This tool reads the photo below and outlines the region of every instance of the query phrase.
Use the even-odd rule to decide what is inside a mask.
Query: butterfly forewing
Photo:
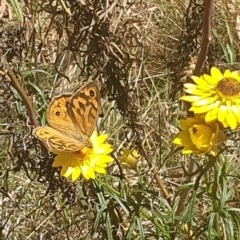
[[[99,115],[99,111],[101,106],[100,96],[98,87],[92,82],[90,82],[80,89],[71,97],[68,110],[69,110],[69,115],[73,121],[77,129],[77,131],[84,133],[84,135],[90,137],[92,134],[96,125],[97,120]]]
[[[50,103],[47,109],[47,121],[50,126],[55,129],[57,129],[61,132],[71,132],[71,131],[74,132],[75,131],[75,127],[68,113],[68,110],[70,99],[72,95],[70,94],[63,94],[65,95],[58,96],[53,99]]]

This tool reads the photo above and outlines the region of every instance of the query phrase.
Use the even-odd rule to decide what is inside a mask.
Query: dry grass
[[[231,142],[224,161],[224,169],[220,173],[223,177],[219,191],[223,196],[221,203],[223,216],[220,220],[222,238],[214,238],[211,222],[214,211],[211,204],[211,181],[212,173],[201,171],[194,185],[184,185],[183,166],[187,168],[190,159],[184,159],[172,143],[178,128],[178,121],[182,116],[178,101],[182,87],[181,77],[192,74],[193,59],[198,55],[202,36],[201,29],[203,7],[194,1],[156,0],[158,1],[121,1],[91,0],[69,1],[65,7],[61,3],[66,1],[18,1],[19,8],[3,0],[2,11],[0,6],[1,27],[0,54],[5,56],[19,82],[33,102],[38,115],[39,124],[45,124],[45,112],[47,104],[53,96],[59,93],[71,91],[89,79],[97,82],[101,88],[102,104],[102,117],[99,121],[99,130],[109,133],[109,141],[116,150],[113,156],[117,157],[122,146],[134,147],[140,151],[142,158],[136,169],[122,169],[116,161],[109,167],[107,176],[99,176],[96,181],[88,181],[80,180],[74,183],[60,177],[59,171],[51,167],[53,156],[40,147],[38,142],[31,134],[32,127],[29,118],[29,113],[19,94],[11,85],[8,76],[0,74],[0,180],[1,184],[0,193],[0,239],[191,239],[191,232],[182,226],[187,222],[197,239],[240,239],[239,232],[239,170],[238,149],[235,142]],[[213,31],[212,40],[204,67],[206,71],[213,65],[236,70],[239,65],[239,33],[236,29],[236,18],[239,11],[240,1],[219,0],[214,2]],[[185,188],[192,188],[183,212],[179,217],[175,214],[179,204],[179,193]],[[165,198],[154,177],[154,167],[170,195],[170,200]],[[0,65],[2,73],[6,70]],[[205,166],[201,165],[203,171]]]

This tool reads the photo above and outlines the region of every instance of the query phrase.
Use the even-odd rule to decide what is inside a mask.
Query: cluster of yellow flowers
[[[194,83],[188,83],[184,84],[185,90],[189,95],[183,96],[180,99],[191,103],[191,107],[189,110],[195,114],[193,118],[189,118],[180,121],[180,123],[182,130],[174,140],[173,143],[184,146],[182,153],[187,154],[193,153],[200,155],[208,153],[214,156],[218,154],[219,145],[225,141],[226,137],[223,130],[228,127],[235,129],[239,126],[240,120],[240,75],[238,71],[231,72],[230,70],[227,70],[222,74],[218,68],[212,66],[210,75],[205,74],[199,77],[192,76]]]
[[[236,129],[240,122],[240,74],[236,71],[232,72],[227,70],[222,74],[218,68],[212,66],[210,75],[205,74],[199,77],[192,76],[194,83],[185,83],[185,92],[189,94],[180,98],[192,104],[190,111],[194,112],[194,117],[180,120],[180,126],[183,128],[173,142],[184,147],[182,153],[187,154],[195,153],[196,155],[209,154],[216,156],[219,150],[219,145],[223,143],[226,139],[224,132],[224,128],[230,127],[232,129]],[[96,173],[105,174],[106,170],[107,164],[113,162],[113,158],[109,155],[113,150],[110,144],[105,143],[107,136],[106,134],[100,135],[95,130],[90,139],[92,147],[85,147],[76,152],[69,153],[63,152],[59,152],[55,158],[52,167],[62,167],[61,172],[61,176],[71,177],[73,182],[81,175],[86,179],[96,179]],[[140,156],[136,150],[132,150],[124,149],[121,153],[121,157],[119,160],[124,167],[133,167],[139,161]]]

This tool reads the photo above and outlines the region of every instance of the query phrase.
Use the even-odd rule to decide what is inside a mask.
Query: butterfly
[[[33,130],[33,135],[37,138],[42,141],[46,144],[50,151],[57,152],[74,152],[79,150],[86,146],[90,146],[90,138],[95,128],[101,106],[100,92],[97,86],[94,82],[90,82],[85,85],[72,94],[62,94],[56,97],[52,100],[48,106],[46,116],[47,121],[50,126],[42,126],[38,127]]]

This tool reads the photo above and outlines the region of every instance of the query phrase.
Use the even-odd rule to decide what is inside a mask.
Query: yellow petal
[[[92,168],[86,165],[82,166],[81,167],[82,174],[85,179],[89,180],[90,178],[95,179],[95,177],[96,177],[94,172]]]
[[[179,145],[183,145],[182,142],[182,140],[180,138],[176,137],[173,141],[173,143]]]
[[[183,150],[182,151],[183,155],[184,154],[196,153],[197,155],[201,153],[203,152],[198,150],[200,149],[198,149],[194,146],[188,147],[190,146],[185,146]]]
[[[95,171],[95,167],[94,170],[90,168],[88,172],[87,173],[89,177],[89,178],[94,179],[96,178]]]
[[[201,96],[201,98],[206,98],[211,96],[215,94],[215,92],[212,92],[208,89],[204,90],[198,89],[192,90],[194,89],[185,89],[185,91],[186,93],[198,96]]]
[[[79,177],[81,173],[81,169],[78,167],[74,167],[72,171],[72,180],[73,182],[77,180]]]
[[[204,113],[209,111],[213,109],[215,105],[214,104],[213,102],[212,104],[200,106],[193,106],[193,103],[192,106],[189,110],[192,111],[197,114]]]
[[[188,96],[183,96],[179,99],[182,100],[189,102],[194,102],[202,99],[203,98],[199,96],[195,96],[187,95]]]
[[[91,139],[96,139],[98,137],[98,133],[95,129],[91,137]]]
[[[212,122],[218,118],[218,111],[210,111],[206,113],[205,118],[206,123]]]
[[[222,78],[223,80],[223,75],[218,68],[214,67],[212,67],[211,70],[211,74],[212,78],[214,78],[217,82],[221,80]]]
[[[89,178],[88,174],[87,173],[87,172],[89,168],[89,166],[85,164],[86,165],[82,165],[80,166],[82,175],[84,178],[88,180]]]
[[[102,144],[98,146],[94,146],[93,150],[94,154],[108,154],[112,152],[114,150],[110,147],[108,147],[110,146],[106,144]]]
[[[209,91],[209,85],[198,85],[190,83],[186,83],[185,85],[184,83],[184,90],[187,92],[188,91],[196,93],[194,92],[198,91],[202,93],[207,93],[206,91],[210,92]]]
[[[98,141],[97,139],[98,143],[99,144],[104,143],[108,137],[108,135],[107,134],[103,134],[99,136],[98,137]]]
[[[228,124],[231,128],[232,129],[236,129],[238,125],[237,122],[237,120],[235,116],[232,112],[231,109],[229,111],[229,107],[227,112],[229,113],[226,115],[226,120]]]
[[[62,168],[61,171],[61,176],[68,177],[72,174],[72,172],[73,168],[71,167],[66,166]]]
[[[193,81],[198,85],[201,86],[208,87],[209,85],[209,83],[202,78],[200,77],[192,76]]]
[[[232,111],[237,119],[238,122],[240,122],[240,113],[239,109],[236,105],[232,105],[231,108]]]
[[[198,106],[196,107],[200,106],[207,105],[214,103],[215,103],[218,98],[218,96],[216,95],[213,97],[211,97],[205,98],[201,100],[197,101],[192,104],[194,106]]]
[[[178,135],[179,140],[180,138],[181,144],[181,145],[188,146],[194,146],[191,140],[189,132],[183,131],[181,131]]]
[[[218,146],[213,146],[210,151],[210,154],[214,156],[216,156],[218,152]]]
[[[100,163],[97,163],[94,169],[97,168],[107,168],[108,165],[107,164],[103,162],[98,162]]]
[[[240,76],[240,71],[238,70],[236,71],[232,71],[232,76]]]
[[[228,127],[228,123],[226,122],[226,118],[225,120],[221,122],[224,128],[227,128]]]
[[[106,174],[106,172],[105,168],[99,167],[95,167],[95,171],[98,173],[102,174]]]
[[[223,75],[225,78],[232,78],[232,74],[230,70],[228,69],[226,70],[225,71]]]
[[[219,108],[218,117],[219,122],[223,122],[226,118],[227,112],[227,107],[225,105],[221,105]]]
[[[213,77],[206,74],[205,73],[202,77],[207,83],[208,84],[210,88],[208,89],[215,89],[216,87],[216,83],[217,85],[218,80],[217,80]]]
[[[105,149],[104,154],[108,154],[112,152],[113,152],[113,148],[109,145],[109,148],[108,145]]]
[[[185,149],[185,147],[182,151],[183,154],[190,154],[194,152],[190,149]]]

